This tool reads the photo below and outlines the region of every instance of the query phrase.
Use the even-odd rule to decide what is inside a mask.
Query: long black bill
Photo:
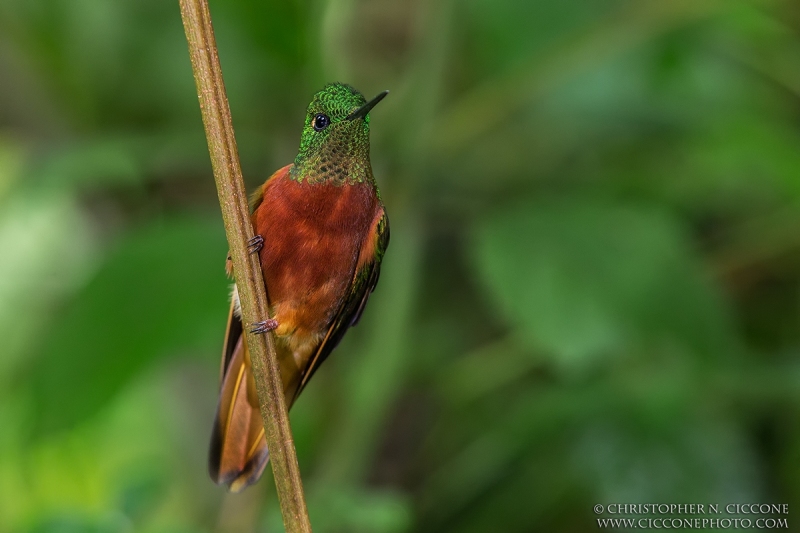
[[[375,97],[364,105],[346,117],[347,120],[353,120],[357,118],[364,118],[368,114],[370,110],[389,94],[389,90],[387,90],[380,93]]]

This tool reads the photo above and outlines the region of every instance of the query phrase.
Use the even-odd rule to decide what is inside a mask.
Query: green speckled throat
[[[334,83],[325,86],[322,90],[316,93],[308,107],[299,150],[290,174],[291,178],[299,182],[318,183],[329,182],[338,185],[361,183],[366,182],[374,184],[369,155],[370,150],[369,133],[369,116],[349,120],[348,116],[367,103],[363,95],[351,86],[339,83]],[[321,116],[326,117],[329,123],[325,128],[319,128],[320,123],[325,123]]]

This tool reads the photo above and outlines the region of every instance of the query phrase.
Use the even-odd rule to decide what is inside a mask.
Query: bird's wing
[[[385,212],[382,208],[377,216],[371,232],[364,245],[368,259],[358,266],[348,289],[348,295],[343,300],[323,339],[302,373],[299,386],[293,399],[296,399],[315,372],[340,341],[348,328],[356,324],[361,316],[371,293],[377,284],[380,273],[381,262],[389,241],[389,222]]]
[[[293,164],[289,164],[276,171],[260,186],[250,195],[249,202],[250,212],[253,214],[263,201],[264,193],[267,187],[290,172]],[[225,268],[228,276],[233,278],[233,269],[230,254],[228,254]]]
[[[259,207],[263,200],[265,190],[271,183],[280,179],[290,172],[294,164],[289,164],[277,170],[259,187],[252,193],[249,199],[250,212],[253,213]]]

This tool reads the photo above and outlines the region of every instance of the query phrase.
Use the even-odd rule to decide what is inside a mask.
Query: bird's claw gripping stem
[[[253,254],[259,252],[263,248],[264,240],[262,236],[257,234],[253,237],[249,239],[247,245],[249,254]]]
[[[269,319],[264,321],[258,322],[252,324],[253,328],[249,332],[256,334],[263,334],[275,330],[278,326],[278,321],[274,319]]]

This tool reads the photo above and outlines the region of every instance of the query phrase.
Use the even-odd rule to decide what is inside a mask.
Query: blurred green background
[[[326,81],[348,81],[369,97],[386,88],[392,93],[372,114],[372,163],[391,218],[392,236],[380,284],[359,327],[351,331],[291,412],[315,532],[596,532],[594,503],[800,503],[800,4],[787,0],[435,0],[212,0],[211,7],[246,180],[250,190],[294,157],[308,100]],[[177,0],[1,0],[0,5],[0,532],[282,532],[270,473],[255,487],[236,497],[211,484],[206,473],[206,449],[215,406],[229,283],[224,274],[225,242]]]

